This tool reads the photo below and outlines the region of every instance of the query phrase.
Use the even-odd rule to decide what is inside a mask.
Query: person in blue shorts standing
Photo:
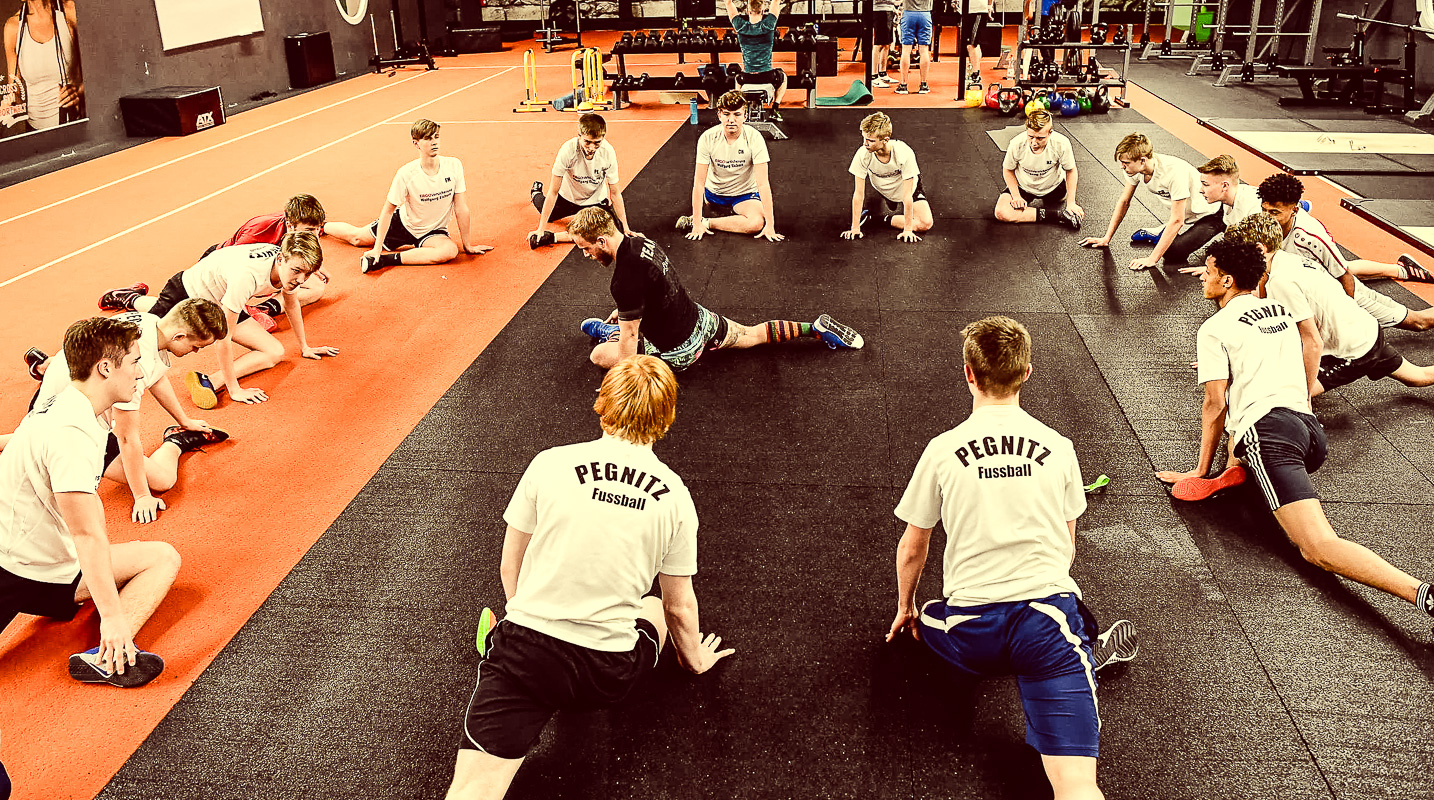
[[[743,72],[738,84],[770,84],[774,90],[773,117],[775,121],[782,121],[776,107],[780,105],[786,93],[786,77],[783,71],[772,66],[772,55],[778,19],[781,9],[781,0],[777,0],[770,12],[766,12],[766,0],[748,0],[746,14],[740,14],[733,0],[726,0],[726,10],[738,38],[743,60]]]
[[[1029,333],[1021,323],[999,315],[973,322],[963,330],[966,382],[974,400],[968,420],[930,441],[895,512],[907,525],[897,551],[898,608],[886,641],[906,630],[963,673],[976,676],[1016,674],[1027,719],[1027,742],[1039,752],[1057,800],[1103,797],[1096,783],[1100,725],[1094,672],[1108,664],[1133,659],[1138,649],[1134,624],[1122,619],[1101,636],[1069,571],[1074,555],[1076,521],[1087,506],[1073,443],[1020,408],[1020,390],[1031,373]],[[915,594],[928,554],[932,529],[939,520],[946,530],[943,598],[929,601],[918,610]]]
[[[933,0],[905,0],[899,23],[901,50],[900,63],[900,81],[894,91],[898,94],[908,94],[908,72],[910,67],[911,49],[914,45],[919,56],[919,69],[920,81],[918,93],[929,93],[928,77],[933,30],[932,14]]]

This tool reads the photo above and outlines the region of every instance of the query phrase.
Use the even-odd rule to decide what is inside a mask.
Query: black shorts
[[[208,256],[220,247],[219,242],[208,247],[201,256],[200,260]]]
[[[1028,204],[1041,199],[1043,208],[1051,208],[1052,204],[1064,201],[1066,197],[1066,184],[1063,179],[1056,187],[1048,193],[1043,195],[1034,194],[1018,186],[1020,195]],[[1007,187],[1002,189],[1002,194],[1009,194],[1011,190]]]
[[[165,284],[161,291],[155,304],[148,313],[162,318],[175,306],[189,297],[183,282],[184,271],[181,271],[173,275]]]
[[[622,226],[611,203],[611,199],[607,198],[600,202],[583,205],[576,204],[558,194],[555,198],[553,211],[549,221],[551,222],[573,217],[584,208],[591,207],[598,207],[604,209],[613,219],[621,232]],[[545,196],[541,194],[535,194],[532,198],[533,204],[540,214],[542,211],[542,206],[545,201]]]
[[[744,71],[738,76],[737,83],[739,87],[745,84],[766,84],[778,89],[785,85],[786,79],[785,72],[777,67],[767,71],[750,73]]]
[[[990,17],[985,13],[971,13],[962,21],[961,28],[962,33],[961,44],[968,47],[978,45],[980,41],[980,34]],[[974,65],[972,69],[979,69],[979,65]],[[959,4],[956,9],[959,13]]]
[[[876,11],[873,32],[873,43],[874,47],[888,46],[894,43],[894,29],[896,22],[896,13],[889,11]]]
[[[572,644],[506,620],[501,621],[490,636],[488,656],[480,661],[476,685],[466,712],[461,749],[476,749],[501,758],[514,759],[526,756],[551,716],[560,709],[592,709],[611,705],[623,700],[640,679],[655,667],[659,653],[658,634],[652,622],[640,618],[636,623],[638,638],[635,648],[627,652],[604,652]]]
[[[1234,455],[1245,462],[1246,468],[1253,474],[1267,504],[1272,511],[1294,502],[1318,497],[1309,476],[1324,463],[1327,453],[1327,440],[1323,428],[1314,416],[1280,407],[1272,410],[1251,426],[1235,446]]]
[[[15,575],[0,567],[0,629],[4,628],[15,615],[19,613],[45,617],[61,621],[68,621],[73,619],[80,607],[75,601],[75,594],[82,576],[78,575],[68,583],[51,583],[33,580]]]
[[[1351,383],[1362,377],[1375,381],[1389,376],[1403,364],[1404,358],[1399,352],[1387,344],[1381,326],[1378,330],[1376,341],[1367,353],[1354,359],[1343,359],[1331,356],[1322,356],[1319,367],[1319,381],[1326,391]]]
[[[395,208],[382,248],[386,252],[394,252],[406,246],[418,247],[422,246],[422,242],[434,236],[448,236],[447,228],[437,228],[421,237],[415,237],[402,223],[399,210]],[[369,227],[372,234],[376,237],[378,232],[379,223],[376,219]]]
[[[866,207],[874,213],[901,213],[903,204],[898,202],[892,202],[879,192],[872,189],[868,183]],[[918,175],[916,183],[913,189],[913,202],[917,202],[927,200],[924,190],[923,179],[922,175]]]

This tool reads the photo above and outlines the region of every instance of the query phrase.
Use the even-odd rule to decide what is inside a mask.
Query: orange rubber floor
[[[141,646],[165,655],[167,672],[141,691],[77,685],[66,676],[65,657],[94,644],[97,621],[91,609],[67,625],[22,616],[0,635],[0,756],[16,780],[16,799],[91,798],[97,793],[435,402],[549,275],[567,248],[529,251],[524,238],[535,218],[527,198],[530,182],[546,177],[558,146],[575,133],[576,116],[554,112],[515,115],[509,110],[524,92],[520,49],[440,61],[442,69],[364,75],[234,116],[223,126],[185,138],[153,141],[0,191],[0,236],[8,256],[0,267],[0,354],[13,354],[12,368],[0,369],[0,428],[18,424],[34,387],[18,356],[31,345],[53,353],[69,323],[96,312],[95,300],[107,289],[141,280],[156,288],[251,216],[280,209],[287,197],[303,191],[319,197],[331,219],[366,223],[376,215],[394,169],[414,157],[406,126],[423,116],[443,123],[443,153],[463,159],[470,188],[474,240],[497,249],[440,266],[392,268],[368,277],[357,272],[358,249],[325,239],[329,294],[304,312],[311,343],[338,346],[341,355],[318,363],[291,356],[278,367],[245,379],[273,399],[255,407],[226,403],[198,416],[233,433],[234,441],[183,458],[178,486],[164,496],[169,508],[152,526],[132,524],[127,487],[105,481],[101,488],[112,542],[157,538],[175,544],[185,561],[174,590],[138,638]],[[662,106],[647,92],[631,108],[605,114],[626,183],[687,118],[687,107]],[[1363,256],[1390,261],[1401,249],[1399,241],[1339,208],[1337,187],[1318,179],[1305,184],[1337,239]],[[1177,108],[1133,86],[1132,107],[1209,156],[1233,149]],[[949,55],[931,68],[932,95],[900,97],[880,90],[875,104],[951,107],[954,113],[985,114],[981,109],[957,109],[957,61]],[[568,52],[539,56],[540,97],[566,93]],[[847,61],[848,41],[838,77],[821,79],[819,94],[841,94],[862,69]],[[674,57],[648,53],[629,62],[640,71],[670,75]],[[177,360],[170,377],[216,368],[213,352]],[[142,414],[151,448],[169,417],[150,402]],[[1235,152],[1250,183],[1274,171],[1255,154]],[[585,36],[591,45],[609,46],[616,34]],[[1427,300],[1434,296],[1425,286],[1407,286]],[[279,339],[294,345],[286,322]]]

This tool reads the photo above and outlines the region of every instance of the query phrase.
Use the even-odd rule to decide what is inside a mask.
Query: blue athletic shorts
[[[905,45],[931,45],[933,28],[931,12],[904,11],[900,21],[900,44]]]
[[[926,603],[920,614],[921,638],[933,651],[960,670],[978,676],[1016,675],[1027,720],[1027,743],[1043,755],[1098,757],[1100,727],[1091,640],[1096,634],[1092,618],[1075,595],[1064,593],[1041,599],[970,606],[952,606],[939,599]]]
[[[718,206],[723,208],[730,212],[737,204],[749,200],[761,200],[759,192],[751,192],[735,196],[718,195],[709,190],[704,188],[704,200],[711,205]]]

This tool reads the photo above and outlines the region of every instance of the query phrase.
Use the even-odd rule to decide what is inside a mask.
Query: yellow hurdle
[[[581,48],[573,54],[571,65],[571,79],[575,103],[561,110],[581,113],[612,108],[613,101],[607,97],[607,90],[601,50],[597,48]]]
[[[546,112],[548,103],[538,100],[538,85],[536,69],[536,61],[534,52],[530,49],[525,51],[523,58],[523,68],[525,84],[525,97],[513,111],[516,113]]]

